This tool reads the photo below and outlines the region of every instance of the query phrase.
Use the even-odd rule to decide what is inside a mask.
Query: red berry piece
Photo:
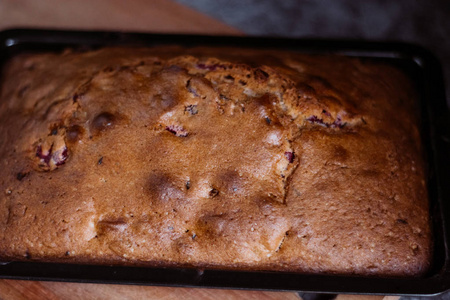
[[[285,152],[285,154],[284,152],[285,156],[289,163],[293,163],[295,158],[295,156],[293,152]]]
[[[184,137],[188,136],[188,132],[181,126],[177,125],[170,125],[165,128],[165,129],[170,132],[179,137]]]

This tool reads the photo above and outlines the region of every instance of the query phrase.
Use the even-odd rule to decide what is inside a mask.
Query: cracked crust
[[[112,48],[80,53],[67,51],[62,54],[19,55],[10,61],[3,72],[0,108],[0,166],[1,208],[0,253],[4,259],[145,265],[186,266],[388,276],[424,275],[430,264],[431,243],[426,186],[417,123],[413,111],[415,96],[408,82],[400,72],[389,67],[342,57],[309,56],[286,52],[201,48],[185,49],[169,48],[131,49]]]

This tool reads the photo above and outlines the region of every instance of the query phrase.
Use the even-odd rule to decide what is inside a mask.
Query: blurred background
[[[100,30],[116,30],[167,33],[179,33],[274,36],[301,38],[335,38],[386,41],[401,41],[420,45],[432,51],[441,62],[444,70],[447,94],[447,103],[450,103],[450,0],[370,0],[365,1],[345,0],[167,0],[94,0],[0,0],[0,30],[21,27],[67,29]],[[337,295],[315,295],[307,294],[234,291],[199,289],[81,284],[71,283],[0,280],[0,299],[7,299],[140,299],[144,298],[185,299],[296,299],[300,297],[306,300],[319,299],[334,299]],[[346,298],[341,294],[337,299],[399,299],[395,296],[387,297],[381,296]],[[450,292],[440,296],[425,299],[450,299]],[[423,299],[418,297],[401,297],[402,300]]]

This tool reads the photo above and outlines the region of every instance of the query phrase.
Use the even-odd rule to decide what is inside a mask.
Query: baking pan
[[[57,31],[49,30],[14,29],[0,32],[0,64],[12,56],[22,52],[60,51],[71,46],[82,50],[114,45],[147,46],[175,44],[186,46],[232,46],[256,48],[290,50],[306,53],[343,55],[378,61],[395,65],[410,76],[420,95],[421,129],[428,165],[428,183],[435,244],[432,267],[428,274],[420,278],[389,278],[333,275],[317,275],[282,272],[260,272],[195,269],[105,266],[27,262],[5,262],[0,264],[0,278],[35,280],[154,285],[276,290],[289,290],[306,292],[411,295],[426,295],[437,294],[450,289],[450,120],[445,98],[444,88],[440,65],[433,55],[426,50],[417,46],[401,43],[387,43],[359,41],[261,38],[253,37],[225,37],[108,32]]]

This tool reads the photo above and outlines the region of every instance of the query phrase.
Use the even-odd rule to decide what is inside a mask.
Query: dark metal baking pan
[[[60,264],[31,262],[8,262],[0,265],[0,278],[107,283],[229,288],[244,289],[289,290],[308,292],[410,295],[426,295],[437,294],[450,289],[450,125],[449,113],[446,103],[441,68],[434,56],[424,49],[417,46],[401,43],[388,43],[357,41],[261,38],[249,37],[223,37],[149,34],[139,33],[65,31],[15,29],[0,32],[0,55],[1,63],[20,52],[59,51],[68,47],[85,49],[117,45],[138,45],[147,46],[173,44],[187,46],[234,46],[255,48],[291,50],[306,53],[328,53],[386,62],[397,66],[410,76],[420,94],[421,121],[423,141],[426,152],[429,168],[428,184],[435,242],[433,263],[430,271],[426,276],[419,278],[387,278],[371,277],[303,274],[280,272],[260,272],[187,269]]]

